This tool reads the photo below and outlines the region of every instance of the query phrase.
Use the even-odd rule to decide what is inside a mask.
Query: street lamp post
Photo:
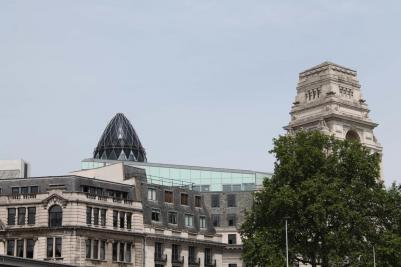
[[[288,250],[288,226],[287,219],[288,221],[287,217],[285,220],[285,224],[286,240],[286,266],[289,267],[289,263]]]
[[[373,259],[374,267],[376,267],[375,253],[375,248],[373,244]]]

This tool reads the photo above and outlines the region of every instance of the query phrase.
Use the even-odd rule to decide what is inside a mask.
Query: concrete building
[[[0,160],[0,179],[7,178],[26,178],[30,176],[30,164],[24,160],[20,159],[21,160]]]
[[[337,139],[354,139],[360,141],[363,145],[380,154],[382,153],[382,147],[373,133],[374,128],[379,125],[369,118],[369,111],[366,101],[362,96],[361,87],[358,80],[356,71],[330,62],[323,62],[323,63],[304,71],[299,74],[299,80],[297,88],[297,94],[290,113],[291,117],[290,123],[284,128],[290,133],[301,129],[308,130],[318,130],[328,134],[334,135]]]
[[[76,266],[123,266],[188,267],[201,266],[242,267],[246,265],[241,260],[242,246],[239,229],[245,218],[245,211],[251,208],[253,201],[253,193],[261,187],[264,179],[271,177],[272,173],[246,170],[154,163],[148,162],[146,152],[130,122],[123,114],[119,113],[108,124],[93,152],[93,158],[82,160],[81,169],[65,176],[29,178],[29,165],[24,162],[0,162],[0,222],[0,255],[12,265],[25,257],[27,266],[39,266],[40,262],[64,263]],[[369,110],[362,96],[355,71],[329,62],[324,63],[300,73],[296,98],[291,111],[291,122],[284,128],[290,133],[303,129],[308,130],[316,129],[341,139],[356,139],[375,152],[382,153],[382,148],[372,131],[377,125],[368,118]]]

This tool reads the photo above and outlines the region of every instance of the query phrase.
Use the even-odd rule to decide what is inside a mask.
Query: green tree
[[[275,140],[272,152],[276,157],[274,173],[271,179],[266,179],[260,192],[255,193],[254,205],[248,213],[241,230],[244,246],[243,258],[248,264],[262,266],[285,266],[285,220],[288,220],[289,257],[291,263],[300,262],[322,267],[337,266],[373,266],[373,246],[375,246],[378,261],[382,261],[379,266],[401,266],[401,248],[399,224],[400,220],[400,190],[394,186],[391,190],[386,191],[382,183],[378,181],[380,173],[380,156],[372,153],[358,142],[350,141],[342,141],[316,131],[281,136]]]

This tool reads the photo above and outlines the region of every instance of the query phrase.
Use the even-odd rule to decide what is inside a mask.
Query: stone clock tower
[[[382,153],[382,147],[374,135],[373,130],[379,125],[373,122],[369,117],[369,110],[367,105],[361,94],[361,87],[357,78],[357,72],[351,69],[329,62],[328,61],[300,73],[297,88],[297,94],[290,113],[291,117],[290,123],[284,128],[290,133],[301,129],[308,130],[319,130],[325,133],[332,134],[337,138],[342,139],[355,139],[359,141],[374,152]]]

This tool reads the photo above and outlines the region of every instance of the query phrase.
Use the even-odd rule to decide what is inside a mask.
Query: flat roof
[[[82,162],[88,162],[111,163],[125,162],[127,165],[142,166],[158,167],[173,168],[189,169],[196,170],[212,171],[219,172],[231,172],[247,174],[256,174],[254,173],[270,175],[274,174],[270,172],[256,171],[251,170],[235,169],[227,168],[207,167],[203,166],[185,165],[173,164],[159,163],[141,162],[129,161],[107,160],[89,158],[87,159],[82,160]]]

